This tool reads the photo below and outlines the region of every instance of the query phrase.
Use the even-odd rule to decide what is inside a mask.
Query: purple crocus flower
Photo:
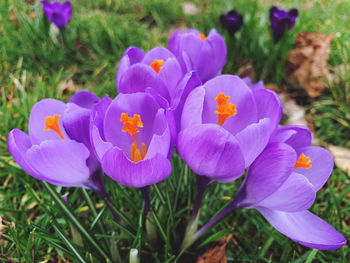
[[[86,91],[81,91],[72,96],[70,100],[67,104],[58,100],[52,99],[44,99],[36,103],[32,109],[29,120],[29,135],[18,129],[14,129],[9,133],[7,142],[9,151],[20,167],[33,177],[50,183],[55,185],[71,187],[84,187],[95,191],[104,196],[103,175],[99,162],[95,156],[91,146],[89,132],[90,115],[92,106],[99,101],[98,97],[91,93]]]
[[[272,91],[265,89],[250,89],[238,76],[228,75],[221,75],[210,80],[200,87],[195,88],[189,95],[185,103],[181,120],[181,131],[178,136],[177,147],[179,154],[197,175],[204,176],[221,183],[233,181],[241,175],[246,167],[250,165],[266,146],[272,132],[277,126],[282,115],[282,105],[277,95]]]
[[[325,183],[333,170],[333,159],[331,153],[320,147],[311,146],[311,133],[307,128],[296,126],[278,127],[272,136],[269,144],[248,169],[247,175],[233,202],[220,214],[195,234],[196,238],[224,216],[233,210],[239,208],[256,209],[280,232],[302,245],[313,248],[324,250],[333,250],[345,245],[346,239],[330,225],[312,213],[307,210],[313,203],[317,192]]]
[[[228,30],[228,31],[231,36],[233,35],[238,31],[239,31],[243,24],[243,16],[240,14],[235,10],[232,10],[227,13],[222,14],[220,17],[220,22],[222,27]]]
[[[270,20],[274,41],[276,43],[280,40],[284,33],[287,29],[290,30],[292,29],[295,23],[298,16],[298,10],[294,8],[295,9],[292,9],[287,12],[286,10],[277,8],[276,6],[272,6],[270,9]]]
[[[172,35],[169,40],[168,47],[177,57],[185,73],[194,69],[198,74],[202,82],[204,82],[214,77],[220,73],[226,61],[226,57],[227,51],[225,42],[222,36],[213,28],[207,36],[195,29],[188,29],[182,34],[178,28]]]
[[[135,47],[129,47],[125,52],[119,64],[116,79],[118,93],[123,93],[127,94],[141,92],[147,92],[153,95],[157,101],[166,111],[167,118],[170,126],[172,137],[172,146],[176,140],[176,136],[180,129],[180,125],[181,115],[184,103],[190,91],[202,84],[196,72],[192,71],[184,74],[180,65],[176,57],[168,50],[162,47],[156,47],[145,54],[143,51]],[[170,147],[169,158],[171,157],[173,147]]]
[[[56,1],[51,2],[47,1],[41,1],[44,13],[47,18],[50,22],[54,24],[62,30],[65,28],[71,17],[72,13],[72,5],[70,1],[66,1],[63,3]]]
[[[152,184],[158,183],[167,178],[171,172],[171,164],[167,157],[170,145],[170,131],[164,109],[160,107],[154,97],[147,93],[135,93],[131,94],[120,94],[113,100],[107,96],[94,106],[90,128],[91,137],[96,154],[102,165],[102,167],[106,174],[122,185],[137,188],[144,188]]]

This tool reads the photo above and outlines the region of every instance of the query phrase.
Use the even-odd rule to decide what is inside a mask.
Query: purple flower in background
[[[311,133],[307,128],[296,126],[278,127],[272,136],[269,144],[248,169],[247,175],[233,202],[220,214],[200,230],[196,235],[197,237],[220,219],[233,210],[239,208],[256,209],[279,231],[296,242],[308,247],[324,250],[333,250],[345,245],[346,239],[330,225],[312,213],[307,210],[313,203],[317,192],[325,184],[333,169],[333,159],[331,154],[326,150],[320,147],[311,146]]]
[[[72,13],[72,5],[70,1],[65,1],[67,2],[62,3],[58,1],[48,2],[50,1],[41,1],[42,5],[45,15],[50,22],[54,24],[61,29],[61,30],[65,28],[71,17]]]
[[[224,183],[237,179],[262,151],[268,143],[271,134],[278,124],[282,115],[282,105],[277,95],[272,91],[265,89],[250,89],[239,77],[230,75],[221,75],[210,80],[200,87],[194,89],[188,96],[183,109],[181,121],[181,131],[178,136],[177,149],[182,158],[198,176],[205,176],[213,180]]]
[[[221,15],[220,18],[220,22],[222,27],[228,30],[228,31],[231,36],[235,34],[238,30],[239,31],[243,24],[243,16],[240,14],[235,10],[232,10],[227,13]]]
[[[171,172],[171,163],[167,157],[169,150],[171,137],[170,131],[164,109],[160,107],[154,97],[147,93],[135,93],[131,94],[119,94],[113,101],[107,96],[95,105],[91,119],[90,132],[95,151],[105,173],[114,180],[123,185],[136,188],[144,188],[152,184],[158,183],[167,178]]]
[[[207,36],[195,29],[189,29],[182,33],[178,29],[173,33],[169,40],[168,46],[169,50],[175,54],[179,61],[184,72],[188,72],[194,70],[197,72],[200,78],[203,83],[221,73],[221,71],[226,61],[226,57],[227,51],[225,42],[222,36],[213,28]]]
[[[91,110],[94,104],[100,100],[96,95],[86,91],[81,91],[72,96],[71,100],[66,104],[56,99],[44,99],[36,103],[32,109],[29,120],[29,135],[18,129],[14,129],[9,133],[7,142],[9,151],[19,166],[29,174],[37,179],[45,181],[55,185],[71,187],[84,187],[95,191],[104,196],[103,175],[99,162],[95,156],[90,143],[89,128]]]
[[[295,23],[298,16],[298,10],[296,9],[292,9],[287,12],[286,10],[277,8],[276,6],[272,6],[270,9],[270,20],[274,41],[276,43],[280,40],[284,33],[287,29],[290,30],[292,29]]]

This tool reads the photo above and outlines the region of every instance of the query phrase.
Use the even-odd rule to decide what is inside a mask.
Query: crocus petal
[[[70,103],[74,103],[81,107],[89,109],[93,109],[92,108],[97,102],[99,102],[100,98],[94,94],[88,91],[84,90],[83,90],[76,93],[71,97],[69,101]]]
[[[102,160],[102,167],[105,172],[109,176],[114,180],[123,185],[136,188],[140,188],[157,183],[161,182],[169,176],[171,172],[171,164],[169,160],[165,157],[157,153],[153,158],[145,160],[135,163],[130,160],[126,157],[122,151],[114,147],[106,152]]]
[[[247,197],[247,202],[255,204],[263,200],[276,191],[288,178],[292,172],[297,158],[295,151],[289,145],[282,143],[275,143],[273,144],[269,144],[261,154],[257,158],[249,168],[244,186]]]
[[[89,127],[91,110],[84,108],[80,107],[74,103],[68,103],[64,114],[63,121],[63,125],[65,130],[71,139],[76,141],[81,142],[89,149],[91,149],[89,130]]]
[[[152,158],[158,153],[164,156],[168,156],[170,144],[170,131],[165,114],[164,109],[159,109],[154,119],[153,126],[154,124],[152,133],[153,135],[149,145],[145,159],[149,159]]]
[[[256,158],[263,150],[267,144],[269,140],[271,127],[271,122],[269,118],[265,118],[256,123],[254,123],[248,126],[244,129],[235,135],[235,137],[239,143],[241,149],[245,160],[245,167],[248,167]]]
[[[162,82],[155,71],[149,66],[141,63],[138,63],[133,65],[121,76],[118,88],[118,93],[129,93],[144,92],[147,87],[151,87],[157,91],[160,95],[168,100],[170,99],[169,93],[167,89]]]
[[[294,148],[298,148],[308,146],[312,145],[311,144],[312,136],[311,132],[307,127],[301,126],[286,126],[284,127],[278,127],[275,132],[271,138],[270,142],[283,142],[287,144],[288,144]]]
[[[101,162],[103,157],[107,151],[113,147],[114,146],[110,143],[103,140],[101,134],[99,130],[95,125],[92,124],[90,133],[91,143],[92,143],[94,152],[99,161]]]
[[[203,105],[203,114],[202,112],[203,123],[218,123],[218,116],[215,112],[217,109],[217,102],[215,99],[222,91],[226,96],[230,96],[229,102],[236,105],[237,114],[227,119],[226,120],[222,127],[230,131],[233,135],[242,130],[250,124],[258,122],[258,116],[257,107],[251,90],[247,86],[239,77],[231,75],[220,75],[206,82],[203,86],[205,90],[205,97]]]
[[[308,169],[302,168],[296,168],[295,171],[299,173],[304,175],[314,186],[316,191],[322,188],[331,174],[334,164],[332,155],[328,151],[323,148],[314,146],[298,148],[296,150],[298,157],[303,153],[310,158],[312,166]]]
[[[301,212],[291,213],[282,212],[260,207],[259,210],[262,214],[270,223],[274,227],[283,234],[302,245],[312,248],[323,250],[334,250],[343,246],[346,244],[346,239],[330,225],[326,222],[312,213],[306,210]]]
[[[92,127],[92,125],[95,125],[98,129],[100,133],[102,139],[105,140],[104,133],[104,129],[103,125],[106,112],[112,102],[112,100],[108,95],[104,95],[106,96],[102,99],[93,107],[92,112],[90,119],[90,127]]]
[[[184,129],[178,134],[177,149],[181,157],[191,168],[197,175],[203,175],[209,177],[214,180],[217,178],[226,178],[232,181],[239,177],[244,172],[244,159],[239,145],[236,139],[227,131],[221,127],[215,124],[203,124]]]
[[[199,33],[198,35],[192,34],[185,34],[187,33],[183,34],[180,40],[179,50],[186,53],[188,57],[189,57],[194,68],[188,69],[189,70],[195,70],[198,63],[200,59],[203,42],[199,37]]]
[[[174,31],[169,39],[168,45],[168,49],[174,54],[179,54],[179,43],[180,39],[179,36],[182,30],[178,29]]]
[[[258,203],[256,206],[266,207],[270,209],[282,211],[287,212],[296,212],[305,210],[309,208],[313,203],[316,197],[316,192],[312,184],[304,177],[306,176],[296,173],[292,173],[288,178],[277,191],[272,194],[265,199]]]
[[[56,185],[67,186],[82,186],[89,178],[90,174],[89,169],[86,164],[86,161],[90,154],[89,150],[81,143],[70,140],[48,140],[43,142],[39,145],[35,145],[26,152],[26,157],[31,166],[40,174],[44,175],[47,179],[48,182]]]
[[[167,87],[170,98],[170,102],[174,96],[175,90],[178,83],[182,77],[183,76],[182,71],[182,70],[179,63],[176,58],[170,58],[165,61],[165,62],[162,68],[159,72],[158,75],[165,85]]]
[[[188,96],[184,105],[181,117],[181,129],[185,129],[185,128],[200,124],[202,123],[202,116],[203,106],[205,95],[205,89],[201,86],[202,87],[195,88]]]
[[[69,138],[63,127],[63,117],[66,106],[66,104],[61,101],[53,99],[43,99],[35,104],[32,109],[29,120],[29,134],[32,144],[40,144],[40,142],[48,140],[62,140],[56,132],[52,130],[44,130],[45,124],[45,120],[47,116],[53,116],[57,114],[61,116],[58,119],[60,130],[64,138]]]
[[[213,77],[217,74],[220,73],[226,61],[227,50],[225,42],[222,36],[214,29],[212,29],[209,34],[207,38],[204,42],[202,46],[201,53],[198,64],[197,69],[201,79],[204,82]]]
[[[141,62],[149,66],[156,60],[163,60],[164,62],[170,58],[175,58],[175,56],[172,52],[167,49],[163,47],[155,47],[146,53],[142,61]]]
[[[32,146],[30,139],[28,135],[22,131],[17,129],[13,129],[8,135],[7,143],[9,151],[12,156],[18,165],[26,172],[35,178],[39,179],[43,178],[38,174],[38,172],[33,169],[28,162],[26,158],[26,153],[28,149]]]
[[[174,115],[176,124],[177,131],[180,131],[181,125],[181,117],[184,105],[187,98],[190,92],[195,88],[200,86],[201,82],[198,75],[195,71],[191,71],[185,75],[177,86],[173,97],[171,103],[171,107],[176,110],[175,111]]]
[[[290,17],[290,22],[288,28],[290,30],[292,29],[295,23],[298,16],[298,9],[294,9],[296,8],[289,10],[288,13]]]
[[[253,92],[254,98],[257,105],[258,117],[260,119],[265,118],[269,118],[271,122],[271,124],[270,129],[271,127],[270,133],[276,128],[280,121],[282,116],[283,108],[282,103],[278,95],[274,92],[270,90],[264,89],[255,89],[251,92]]]
[[[144,52],[140,49],[136,47],[129,47],[124,53],[119,63],[117,72],[116,77],[116,83],[118,90],[119,88],[119,84],[121,76],[125,73],[130,66],[136,63],[141,62],[144,56]]]
[[[260,89],[264,88],[264,82],[261,80],[255,83],[253,83],[252,79],[250,77],[246,77],[241,79],[246,83],[249,88],[254,89]]]

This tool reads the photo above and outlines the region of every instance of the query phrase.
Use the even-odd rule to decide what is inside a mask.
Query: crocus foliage
[[[227,30],[231,36],[235,34],[238,30],[239,31],[243,24],[243,16],[240,14],[235,10],[232,10],[227,13],[225,13],[220,16],[220,20],[221,26]]]
[[[126,186],[137,188],[145,187],[160,182],[168,177],[171,172],[171,164],[167,157],[170,150],[171,135],[164,109],[160,107],[154,97],[147,93],[134,93],[132,94],[119,94],[113,101],[107,96],[98,103],[94,107],[90,125],[92,141],[98,158],[106,174],[119,183]]]
[[[277,95],[272,91],[260,88],[252,89],[245,84],[239,77],[230,75],[221,75],[210,80],[190,93],[185,103],[181,120],[181,131],[178,136],[177,147],[179,154],[197,175],[206,176],[218,182],[230,182],[241,176],[245,168],[249,166],[263,150],[267,144],[273,131],[277,126],[282,115],[282,105]]]
[[[103,191],[103,174],[99,162],[95,156],[90,143],[89,128],[91,109],[96,102],[100,101],[98,97],[91,93],[86,91],[82,91],[75,94],[67,104],[55,99],[44,99],[36,103],[32,109],[29,120],[29,135],[18,129],[13,129],[8,136],[8,149],[15,160],[27,173],[36,178],[60,186],[67,186],[84,187],[102,193]]]
[[[182,33],[178,29],[173,33],[169,40],[168,47],[178,59],[185,73],[186,72],[193,70],[197,72],[202,82],[204,82],[212,78],[221,73],[221,71],[226,61],[227,50],[225,42],[222,36],[214,29],[211,30],[207,36],[195,29],[189,29]]]
[[[66,1],[63,3],[56,1],[51,2],[47,1],[42,1],[42,6],[44,13],[48,20],[62,30],[63,29],[65,28],[71,17],[72,13],[72,5],[70,1]]]
[[[270,20],[274,41],[276,43],[281,39],[284,34],[286,30],[291,30],[293,27],[295,23],[298,16],[298,10],[294,8],[295,9],[292,9],[287,12],[286,10],[275,7],[277,6],[272,6],[270,9]]]
[[[263,152],[259,155],[249,168],[247,176],[236,197],[233,203],[234,207],[245,208],[255,208],[279,231],[293,240],[305,246],[318,249],[327,250],[333,250],[345,245],[346,241],[344,237],[326,222],[307,210],[313,203],[315,199],[317,191],[325,184],[333,169],[333,159],[331,154],[326,150],[320,147],[310,146],[311,142],[311,134],[309,130],[303,127],[295,126],[288,126],[286,127],[279,127],[271,138],[270,142]]]

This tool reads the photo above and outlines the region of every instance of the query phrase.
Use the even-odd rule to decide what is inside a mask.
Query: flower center
[[[294,168],[299,168],[299,167],[307,169],[311,168],[312,165],[309,163],[311,162],[310,158],[303,153],[301,153],[299,157],[294,166]]]
[[[215,99],[218,103],[216,112],[214,113],[218,114],[218,125],[222,126],[226,120],[227,119],[237,114],[236,105],[228,102],[230,98],[230,96],[224,96],[226,95],[222,92],[218,94],[218,95]]]
[[[132,136],[133,140],[133,142],[131,148],[131,160],[136,163],[144,159],[145,156],[147,152],[146,147],[144,143],[142,143],[142,154],[138,147],[137,148],[136,133],[140,131],[139,130],[138,127],[142,128],[143,124],[141,120],[140,115],[136,114],[135,113],[133,117],[129,117],[127,113],[122,113],[121,116],[120,120],[124,125],[122,128],[122,132],[127,132]]]
[[[158,72],[161,70],[164,63],[164,60],[160,60],[162,59],[158,60],[157,59],[153,61],[150,66],[151,66],[151,67],[156,73],[160,73]]]
[[[207,37],[202,33],[201,33],[198,35],[199,37],[202,41],[206,40]]]
[[[44,130],[52,130],[56,132],[60,137],[61,139],[65,139],[64,138],[60,130],[58,119],[60,116],[61,115],[57,114],[52,117],[53,116],[47,116],[45,119],[45,125]]]

